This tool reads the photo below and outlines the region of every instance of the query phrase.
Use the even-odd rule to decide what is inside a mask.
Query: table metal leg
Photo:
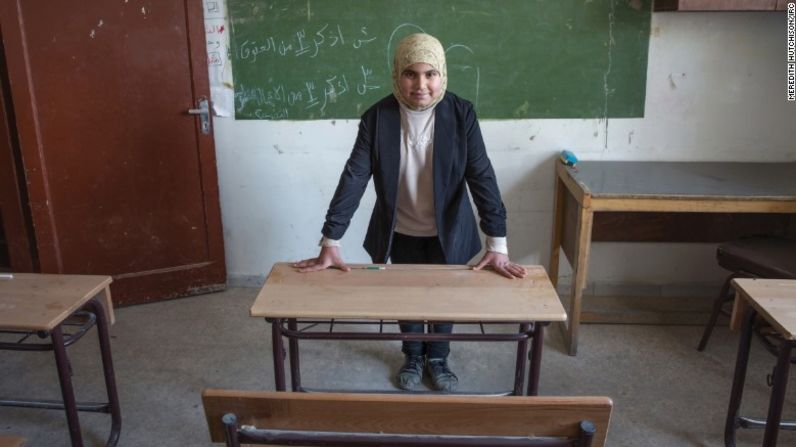
[[[291,374],[291,383],[293,391],[301,391],[300,361],[298,341],[295,337],[289,337],[288,341],[289,345],[289,355]],[[288,329],[291,331],[297,331],[297,319],[292,318],[288,320]]]
[[[747,369],[753,329],[753,323],[757,313],[754,309],[749,309],[744,322],[740,339],[737,356],[732,388],[725,426],[724,438],[726,447],[735,447],[735,433],[738,423],[738,415],[741,402]]]
[[[792,343],[784,339],[779,346],[778,361],[773,375],[771,395],[770,399],[763,444],[764,447],[772,447],[776,446],[782,413],[788,381]]]
[[[515,380],[514,384],[513,395],[519,396],[523,395],[524,381],[527,361],[528,345],[527,337],[518,342],[517,354],[515,372]],[[519,325],[519,333],[522,334],[528,333],[530,329],[530,323],[523,323]],[[530,368],[534,368],[532,364]]]
[[[274,373],[275,387],[276,391],[286,391],[284,364],[284,355],[285,355],[282,331],[282,318],[271,319],[272,331],[272,341],[273,353]]]
[[[298,319],[293,318],[281,319],[266,319],[272,326],[274,375],[277,391],[285,391],[285,367],[284,363],[287,352],[283,338],[287,338],[290,352],[291,384],[292,391],[306,391],[301,385],[300,358],[299,343],[301,339],[328,340],[427,340],[436,341],[440,340],[457,341],[511,341],[517,343],[514,389],[500,394],[522,395],[525,388],[525,374],[530,359],[530,372],[528,376],[528,386],[527,395],[537,395],[544,337],[544,326],[550,323],[540,322],[533,323],[529,322],[519,324],[519,332],[508,334],[485,334],[482,327],[482,334],[412,333],[385,333],[380,329],[378,333],[310,331],[309,327],[298,331]],[[312,323],[312,326],[326,321],[302,321],[302,323]],[[355,321],[347,324],[367,324],[367,322]],[[529,337],[534,338],[530,343],[531,349],[529,350]],[[287,326],[281,326],[286,321]]]
[[[530,362],[530,369],[528,379],[528,386],[527,395],[532,396],[538,395],[538,387],[541,365],[541,361],[544,338],[544,323],[540,322],[534,322],[533,337],[531,346],[531,350],[529,354]]]
[[[107,409],[111,416],[111,431],[106,446],[113,447],[117,445],[120,435],[122,421],[111,351],[110,332],[109,324],[103,303],[103,298],[97,297],[87,304],[97,317],[97,329],[100,349],[103,366],[104,377],[108,402],[108,407]]]
[[[72,447],[82,447],[83,443],[82,438],[74,391],[71,379],[71,370],[64,343],[64,339],[61,327],[59,326],[51,330],[51,337],[56,364],[69,431],[70,438]]]

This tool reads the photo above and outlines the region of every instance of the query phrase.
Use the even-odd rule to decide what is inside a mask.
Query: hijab
[[[422,33],[409,35],[400,41],[395,52],[392,75],[393,79],[393,93],[396,99],[411,110],[427,110],[434,107],[444,96],[447,86],[447,70],[444,50],[439,40],[430,35]],[[441,88],[440,93],[433,103],[421,109],[414,107],[401,93],[398,83],[401,75],[405,69],[416,63],[427,63],[440,73],[441,79]]]

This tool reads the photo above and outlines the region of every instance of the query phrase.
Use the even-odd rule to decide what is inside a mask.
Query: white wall
[[[513,260],[529,264],[548,263],[551,230],[554,160],[562,147],[572,149],[581,159],[630,160],[786,161],[796,161],[796,103],[785,102],[785,13],[653,13],[650,43],[645,117],[640,119],[565,119],[481,121],[483,134],[509,214],[509,247]],[[326,209],[341,170],[354,142],[357,120],[302,121],[298,122],[239,121],[229,118],[215,118],[216,144],[228,272],[231,284],[253,284],[262,279],[274,262],[315,256]],[[639,244],[595,243],[592,249],[590,281],[600,284],[652,284],[672,287],[720,283],[723,274],[714,264],[714,244]],[[343,242],[345,259],[350,262],[370,262],[361,245],[375,196],[370,186]]]

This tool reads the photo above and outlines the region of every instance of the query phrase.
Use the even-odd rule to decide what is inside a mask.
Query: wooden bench
[[[612,399],[605,397],[556,397],[518,396],[498,397],[439,395],[262,392],[250,391],[206,389],[202,396],[212,442],[236,446],[240,443],[279,445],[381,445],[398,446],[421,445],[499,445],[604,446],[612,407]]]
[[[6,435],[0,435],[0,447],[23,447],[26,443],[26,439],[21,437]]]

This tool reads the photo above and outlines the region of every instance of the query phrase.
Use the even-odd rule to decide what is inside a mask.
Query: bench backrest
[[[230,413],[236,415],[238,426],[247,425],[270,430],[303,430],[340,432],[436,435],[511,436],[534,437],[564,437],[575,438],[579,435],[581,422],[590,421],[596,429],[592,445],[599,447],[604,446],[613,402],[608,397],[530,397],[516,396],[500,397],[433,395],[264,392],[208,389],[203,392],[203,402],[212,442],[225,442],[225,427],[221,420],[224,415]]]

